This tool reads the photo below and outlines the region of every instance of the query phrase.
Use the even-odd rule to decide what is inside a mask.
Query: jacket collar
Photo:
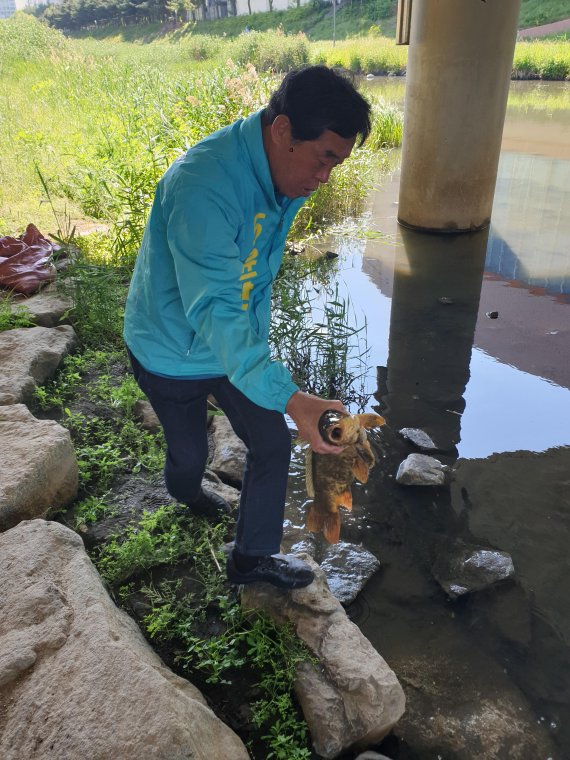
[[[242,122],[240,126],[240,131],[252,169],[256,177],[266,196],[267,202],[271,208],[278,212],[280,208],[275,196],[275,190],[272,179],[267,155],[264,148],[262,130],[262,118],[263,108],[246,117]]]

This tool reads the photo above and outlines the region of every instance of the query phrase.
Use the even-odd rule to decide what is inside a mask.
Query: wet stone
[[[434,486],[443,485],[445,481],[445,475],[447,468],[438,460],[432,457],[422,454],[410,454],[400,465],[396,477],[396,481],[401,485]]]
[[[437,450],[437,447],[429,435],[420,429],[410,428],[402,428],[399,432],[404,438],[412,443],[420,449],[425,451],[432,450]]]
[[[342,541],[335,545],[327,545],[325,549],[312,536],[308,536],[293,545],[289,551],[295,554],[302,553],[307,553],[318,563],[325,574],[328,586],[333,596],[344,605],[349,605],[355,600],[370,578],[377,572],[381,565],[380,561],[370,552],[361,546]]]
[[[362,547],[354,544],[341,542],[338,544],[330,547],[320,565],[325,574],[331,593],[344,605],[348,605],[354,601],[367,582],[377,571],[380,567],[380,562],[374,555]]]
[[[466,594],[482,590],[496,583],[514,577],[514,567],[512,559],[508,553],[483,547],[466,545],[461,542],[457,542],[445,550],[441,550],[432,566],[432,572],[435,578],[447,594],[453,599]]]

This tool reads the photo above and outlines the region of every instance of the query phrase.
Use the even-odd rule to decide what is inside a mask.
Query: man
[[[349,156],[358,136],[362,144],[370,132],[370,107],[348,80],[325,66],[310,66],[289,73],[264,109],[217,132],[197,144],[171,166],[160,180],[134,272],[126,306],[124,334],[137,380],[161,420],[167,444],[165,479],[170,494],[196,515],[213,516],[229,511],[228,505],[216,494],[200,489],[207,458],[207,397],[211,393],[248,449],[233,551],[226,565],[229,581],[239,584],[263,581],[285,588],[303,588],[314,579],[309,566],[290,555],[277,555],[282,537],[284,505],[291,452],[291,437],[283,413],[292,417],[300,435],[318,453],[337,453],[339,449],[322,441],[317,422],[326,409],[344,410],[341,402],[323,399],[300,391],[283,365],[271,360],[268,339],[272,282],[280,266],[286,236],[294,217],[304,200],[328,179],[332,170]]]

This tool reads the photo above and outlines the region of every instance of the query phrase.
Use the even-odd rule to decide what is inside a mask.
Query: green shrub
[[[17,61],[41,61],[52,58],[56,54],[72,53],[73,47],[61,32],[50,28],[47,24],[41,23],[28,14],[21,12],[16,12],[12,17],[0,20],[0,62],[4,64]]]
[[[232,41],[224,48],[224,54],[240,65],[251,64],[259,71],[284,72],[307,63],[309,59],[309,44],[304,34],[286,35],[279,30],[270,32],[253,32],[243,35]]]

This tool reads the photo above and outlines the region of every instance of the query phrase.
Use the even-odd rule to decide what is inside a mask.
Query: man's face
[[[327,182],[333,168],[341,163],[350,155],[355,143],[355,137],[346,138],[326,129],[318,139],[296,142],[292,141],[289,130],[288,138],[275,141],[269,159],[273,181],[280,193],[290,198],[307,197],[323,183]]]

